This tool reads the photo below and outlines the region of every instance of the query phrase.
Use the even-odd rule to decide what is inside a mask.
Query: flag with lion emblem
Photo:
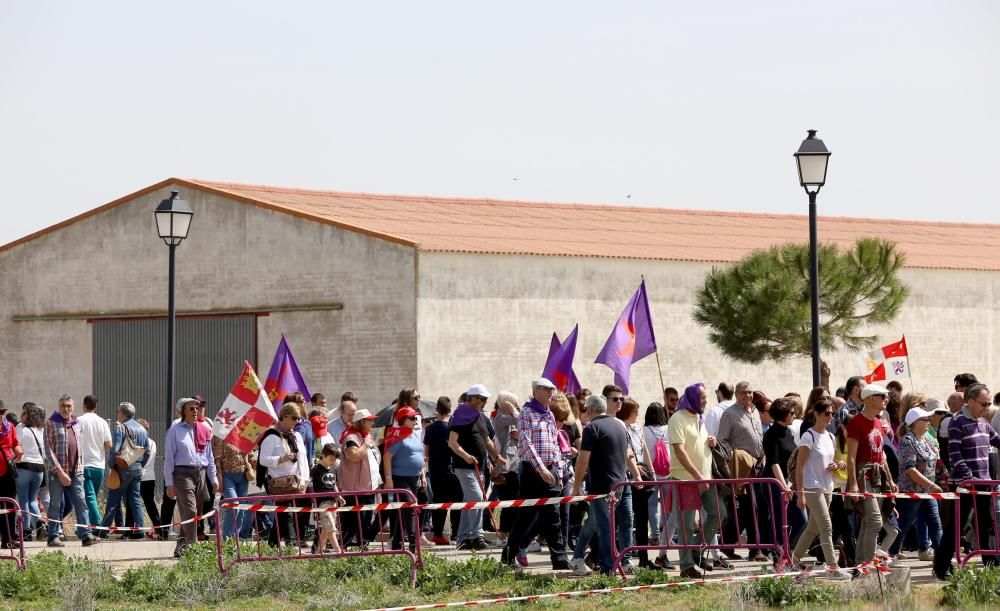
[[[249,453],[260,434],[268,428],[277,420],[271,403],[263,389],[259,379],[249,362],[245,361],[243,371],[214,420],[213,432],[215,436],[240,449],[241,452]]]

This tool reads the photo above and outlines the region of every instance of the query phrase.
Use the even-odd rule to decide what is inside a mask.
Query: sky
[[[820,215],[997,223],[1000,198],[991,179],[1000,167],[1000,2],[859,1],[439,2],[263,2],[259,1],[69,2],[0,0],[0,241],[1,245],[171,176],[333,190],[805,214],[808,200],[798,184],[792,155],[808,129],[817,129],[833,154],[819,205]]]

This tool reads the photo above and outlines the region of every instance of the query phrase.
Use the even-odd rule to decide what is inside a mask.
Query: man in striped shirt
[[[985,385],[975,384],[964,390],[965,406],[952,418],[948,428],[948,443],[947,450],[951,465],[950,480],[954,489],[959,488],[989,490],[991,486],[971,485],[972,481],[989,479],[989,460],[990,446],[1000,448],[1000,436],[984,418],[991,403],[991,393]],[[940,580],[946,580],[952,573],[951,559],[955,554],[955,520],[964,525],[975,507],[978,520],[978,549],[989,549],[989,542],[994,530],[991,497],[983,495],[966,495],[960,495],[958,511],[950,514],[944,525],[944,536],[934,558],[934,573]],[[986,556],[982,559],[985,565],[997,565],[997,557]]]

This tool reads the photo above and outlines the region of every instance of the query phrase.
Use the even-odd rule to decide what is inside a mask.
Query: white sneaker
[[[527,547],[526,550],[529,553],[536,553],[541,552],[541,546],[538,542],[533,540]]]
[[[591,575],[593,571],[588,567],[583,558],[574,558],[568,561],[574,575],[583,577]]]
[[[877,548],[875,553],[876,557],[884,559],[888,559],[890,557],[888,553],[882,549],[881,548]]]
[[[934,557],[934,551],[931,549],[927,549],[925,550],[919,550],[918,555],[918,559],[921,561],[933,561]]]
[[[843,569],[837,568],[838,569],[825,571],[821,576],[826,579],[838,581],[849,581],[853,578],[849,571]]]
[[[636,567],[629,562],[623,562],[621,565],[622,571],[627,575],[634,575],[636,571]]]

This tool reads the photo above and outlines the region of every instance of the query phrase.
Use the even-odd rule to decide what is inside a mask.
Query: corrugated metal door
[[[93,389],[100,402],[100,415],[113,419],[115,407],[122,401],[132,402],[137,407],[137,417],[148,420],[158,447],[157,466],[158,496],[162,495],[162,451],[164,435],[173,417],[168,418],[166,403],[166,319],[94,320],[93,327]],[[199,394],[208,402],[207,415],[213,417],[242,371],[244,360],[256,362],[256,315],[233,316],[177,318],[177,398]]]

